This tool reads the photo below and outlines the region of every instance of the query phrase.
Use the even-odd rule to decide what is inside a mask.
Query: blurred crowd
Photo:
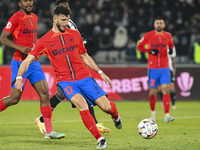
[[[200,33],[200,0],[68,0],[71,8],[71,18],[76,24],[80,32],[85,34],[95,41],[95,47],[91,48],[88,48],[88,52],[92,57],[99,51],[103,50],[110,51],[114,50],[125,51],[129,55],[135,55],[135,45],[144,33],[154,29],[153,27],[154,19],[158,16],[163,16],[165,20],[166,26],[165,30],[169,32],[173,35],[174,43],[176,47],[177,56],[187,56],[192,46]],[[33,12],[38,16],[38,38],[39,38],[52,28],[52,11],[55,6],[55,0],[34,0],[34,8]],[[16,0],[0,0],[0,32],[3,30],[8,20],[15,12],[19,10],[19,7]],[[4,64],[9,64],[14,51],[7,48],[4,52]]]

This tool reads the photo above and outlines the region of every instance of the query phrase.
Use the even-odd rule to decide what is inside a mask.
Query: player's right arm
[[[27,70],[29,66],[36,58],[34,55],[28,54],[28,55],[25,60],[24,60],[20,66],[19,71],[18,69],[18,73],[15,84],[16,89],[22,92],[22,90],[23,82],[22,77]]]
[[[137,51],[138,50],[142,52],[147,52],[151,51],[147,48],[145,48],[145,45],[148,44],[149,37],[148,39],[147,34],[145,34],[140,41],[137,47]]]
[[[23,47],[19,45],[18,45],[12,41],[8,38],[11,34],[10,32],[3,30],[3,31],[0,38],[0,43],[4,44],[6,46],[11,48],[16,49],[25,54],[29,54],[27,53],[32,49],[28,47]]]
[[[149,36],[150,33],[146,33],[142,38],[139,43],[137,47],[137,51],[138,50],[142,52],[148,52],[153,55],[158,55],[159,51],[158,49],[150,49],[148,45],[149,38],[150,34]],[[145,46],[147,43],[147,48],[145,48]]]

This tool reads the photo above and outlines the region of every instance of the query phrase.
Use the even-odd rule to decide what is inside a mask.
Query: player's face
[[[65,32],[66,28],[67,28],[70,17],[70,15],[66,16],[61,14],[59,16],[55,17],[55,21],[54,21],[57,27],[60,32]]]
[[[21,0],[19,3],[20,8],[21,6],[21,11],[26,14],[31,14],[33,6],[33,0]]]
[[[162,32],[165,27],[165,25],[164,20],[160,19],[159,20],[155,20],[154,25],[155,30],[158,32]]]
[[[68,8],[70,11],[69,3],[67,2],[63,2],[59,3],[59,6],[63,6]]]

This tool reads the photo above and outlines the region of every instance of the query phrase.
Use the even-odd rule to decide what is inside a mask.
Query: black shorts
[[[171,82],[175,82],[176,79],[175,76],[174,76],[172,71],[170,69],[171,78]]]

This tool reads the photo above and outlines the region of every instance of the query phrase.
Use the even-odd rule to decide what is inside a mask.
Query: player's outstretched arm
[[[25,54],[29,54],[27,53],[32,49],[28,47],[23,47],[19,45],[16,44],[8,38],[11,34],[10,32],[3,30],[3,31],[0,38],[0,42],[6,46],[11,48],[16,49]]]
[[[26,58],[22,63],[20,66],[19,70],[18,71],[18,76],[17,74],[15,85],[16,89],[22,92],[22,90],[23,82],[22,77],[27,70],[30,64],[36,59],[35,56],[34,56],[30,54],[26,57]]]
[[[88,66],[88,67],[101,75],[102,80],[104,80],[104,82],[108,84],[112,87],[113,86],[111,81],[109,77],[104,73],[100,70],[100,69],[96,64],[92,58],[86,53],[88,52],[81,54],[80,55],[80,56],[86,66]]]

